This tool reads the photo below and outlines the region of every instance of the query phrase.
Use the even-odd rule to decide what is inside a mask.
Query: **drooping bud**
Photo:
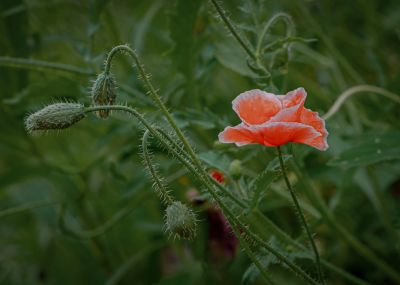
[[[92,99],[92,103],[94,106],[113,105],[115,101],[117,92],[116,93],[117,88],[115,79],[111,73],[106,73],[104,72],[99,74],[92,87],[91,94]],[[106,118],[109,116],[110,110],[100,110],[95,113],[101,118]]]
[[[242,175],[242,165],[240,160],[233,160],[230,164],[229,169],[229,173],[231,177],[235,180],[239,179]]]
[[[47,106],[40,110],[28,116],[25,121],[25,126],[28,132],[32,133],[36,131],[44,131],[49,130],[64,129],[69,127],[76,123],[85,117],[85,108],[82,104],[76,103],[56,103]]]
[[[193,211],[185,205],[178,201],[174,201],[166,210],[166,231],[176,238],[188,239],[189,240],[193,239],[196,235],[196,217]]]

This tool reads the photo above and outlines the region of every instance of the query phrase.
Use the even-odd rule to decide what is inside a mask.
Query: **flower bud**
[[[233,160],[230,164],[229,169],[229,173],[231,177],[235,180],[239,179],[241,177],[242,173],[242,168],[241,161],[239,160]]]
[[[109,105],[113,105],[115,101],[116,97],[116,82],[112,74],[108,73],[107,74],[103,72],[99,74],[92,87],[91,94],[92,100],[92,104],[95,106]],[[110,110],[100,110],[95,113],[101,118],[106,118],[109,116]]]
[[[196,217],[193,211],[185,205],[178,201],[174,201],[166,210],[166,231],[176,238],[180,238],[192,240],[196,235]]]
[[[76,103],[56,103],[47,106],[40,110],[28,116],[25,121],[25,125],[28,132],[31,133],[35,131],[40,131],[60,129],[64,129],[69,127],[76,123],[85,117],[85,108],[82,104]]]

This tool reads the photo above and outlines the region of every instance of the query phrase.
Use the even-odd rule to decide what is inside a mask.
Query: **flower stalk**
[[[277,151],[281,170],[287,187],[289,191],[293,201],[297,213],[300,218],[301,223],[307,235],[313,251],[317,270],[318,277],[319,281],[323,284],[325,284],[325,283],[322,272],[320,259],[318,250],[315,243],[310,230],[307,223],[304,215],[299,204],[298,200],[289,180],[286,172],[281,150],[280,146],[277,146]]]

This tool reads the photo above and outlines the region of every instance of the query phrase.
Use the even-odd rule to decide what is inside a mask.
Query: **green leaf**
[[[346,168],[369,165],[384,161],[398,159],[400,158],[400,150],[399,146],[400,138],[400,133],[392,130],[387,132],[378,134],[376,133],[362,135],[356,139],[349,142],[350,147],[329,161],[327,165],[334,166],[340,166]]]
[[[226,173],[230,172],[229,171],[230,159],[225,155],[218,153],[214,151],[207,151],[209,152],[204,152],[199,154],[199,158],[203,161],[210,166],[220,170]]]
[[[254,263],[251,263],[251,264],[247,269],[243,275],[242,278],[241,284],[244,285],[250,285],[255,283],[260,275],[260,271],[259,270]],[[267,255],[261,259],[261,264],[265,266],[266,267],[271,263],[273,256],[271,255]]]
[[[280,158],[276,157],[269,163],[266,169],[266,170],[271,171],[276,171],[280,170],[280,164],[279,159]],[[282,155],[282,157],[284,164],[292,158],[292,155]]]
[[[185,111],[179,112],[181,111],[175,112],[174,111],[173,115],[178,124],[179,128],[185,128],[193,124],[197,125],[203,128],[204,129],[211,129],[216,127],[216,126],[215,122],[219,120],[219,118],[215,116],[216,115],[212,113],[207,111],[199,111],[192,109],[185,109]]]
[[[249,77],[255,77],[256,75],[249,67],[246,60],[247,56],[240,46],[237,45],[232,38],[219,41],[215,44],[216,49],[215,51],[215,55],[219,63],[225,67],[231,70],[236,72],[241,75]]]
[[[256,177],[252,184],[250,189],[251,189],[252,198],[250,206],[250,211],[254,210],[256,208],[263,197],[265,193],[269,188],[273,181],[274,182],[281,174],[281,173],[277,171],[272,171],[268,169],[268,167]]]
[[[193,74],[196,56],[195,53],[196,44],[195,37],[195,28],[197,16],[202,0],[193,0],[189,1],[185,0],[177,0],[175,10],[171,15],[170,22],[170,35],[174,45],[172,52],[172,56],[179,71],[186,77],[191,77]]]

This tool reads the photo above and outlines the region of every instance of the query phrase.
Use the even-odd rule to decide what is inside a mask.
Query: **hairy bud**
[[[113,105],[115,101],[116,97],[116,82],[112,74],[103,72],[99,74],[92,87],[91,95],[92,99],[92,104],[95,106],[109,105]],[[109,116],[110,110],[100,110],[95,113],[101,118],[106,118]]]
[[[193,211],[185,205],[178,201],[174,201],[166,210],[166,229],[170,234],[176,238],[180,238],[192,240],[196,235],[196,217]]]
[[[26,128],[29,133],[33,133],[35,131],[42,131],[60,129],[64,129],[69,127],[76,123],[85,117],[85,108],[82,104],[76,103],[56,103],[47,106],[40,110],[30,115],[26,118],[25,123]]]

